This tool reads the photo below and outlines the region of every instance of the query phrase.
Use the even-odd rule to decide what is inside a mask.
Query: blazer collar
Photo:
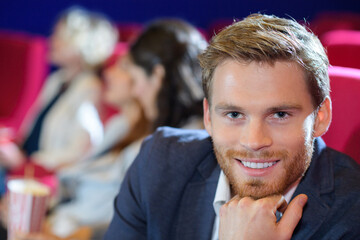
[[[327,154],[325,150],[326,146],[324,142],[321,138],[316,138],[314,146],[315,144],[314,152],[311,164],[308,170],[300,183],[293,196],[294,197],[302,193],[306,194],[308,197],[308,201],[304,209],[302,218],[294,232],[292,239],[299,239],[303,240],[310,239],[312,235],[316,232],[323,222],[330,209],[329,205],[332,199],[330,195],[334,190],[334,175],[333,164],[327,156]]]

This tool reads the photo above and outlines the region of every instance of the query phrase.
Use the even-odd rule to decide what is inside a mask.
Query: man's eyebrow
[[[227,111],[231,110],[232,111],[243,112],[244,110],[244,109],[238,106],[232,104],[222,103],[224,104],[219,103],[221,104],[217,104],[214,109],[216,111]]]
[[[302,108],[302,106],[298,104],[285,104],[283,105],[275,106],[268,109],[267,112],[277,112],[293,110],[301,110]]]
[[[282,105],[271,107],[266,110],[266,112],[276,112],[294,110],[301,110],[302,108],[302,106],[298,104],[282,104]],[[242,107],[231,104],[223,103],[225,104],[219,104],[215,106],[214,110],[217,111],[233,111],[242,112],[246,111]]]

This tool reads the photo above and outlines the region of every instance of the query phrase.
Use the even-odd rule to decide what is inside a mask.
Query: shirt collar
[[[222,170],[221,170],[220,174],[216,191],[215,196],[213,203],[213,205],[216,215],[219,216],[219,211],[222,205],[223,205],[231,199],[231,195],[230,186],[227,178]]]

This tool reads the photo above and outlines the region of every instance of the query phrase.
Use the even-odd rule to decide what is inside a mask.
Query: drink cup
[[[44,220],[50,194],[50,189],[45,185],[35,180],[31,179],[14,179],[8,181],[7,185],[9,193],[8,226],[8,240],[14,240],[16,233],[27,233],[40,232],[42,227],[43,220]]]

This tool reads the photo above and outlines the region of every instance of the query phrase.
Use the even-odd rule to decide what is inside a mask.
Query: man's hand
[[[233,198],[220,209],[220,217],[219,240],[248,240],[267,239],[286,240],[291,238],[294,230],[301,218],[303,209],[307,201],[307,196],[303,194],[300,194],[293,199],[285,211],[280,221],[276,223],[276,218],[275,214],[278,209],[284,206],[285,199],[280,195],[264,198],[257,200],[247,197],[240,199],[237,195]]]

